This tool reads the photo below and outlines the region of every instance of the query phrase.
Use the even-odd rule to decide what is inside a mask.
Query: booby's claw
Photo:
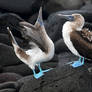
[[[54,68],[49,68],[51,69],[43,70],[42,69],[43,74],[45,72],[47,72],[53,69]]]
[[[38,72],[40,73],[34,74],[34,77],[37,79],[44,75],[44,73],[42,72]]]

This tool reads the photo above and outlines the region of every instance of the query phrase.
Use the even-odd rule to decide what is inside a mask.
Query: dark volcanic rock
[[[82,10],[86,10],[91,11],[92,9],[92,2],[91,4],[92,0],[83,0],[85,1],[85,5],[80,9]]]
[[[58,0],[60,1],[55,0],[56,2],[61,4],[64,9],[72,10],[77,9],[79,9],[83,4],[83,0],[67,0],[69,1],[63,0]]]
[[[62,52],[64,53],[61,52],[58,56],[59,61],[58,66],[59,67],[61,67],[68,63],[73,61],[78,60],[78,57],[73,54],[70,52]]]
[[[34,92],[91,92],[92,90],[92,72],[89,72],[88,69],[91,65],[92,67],[92,64],[85,64],[84,66],[77,68],[75,68],[75,69],[68,66],[64,66],[60,68],[52,69],[54,70],[47,72],[49,73],[45,73],[45,75],[39,79],[38,80],[34,78],[31,77],[33,76],[30,76],[30,80],[28,79],[29,80],[25,80],[25,81],[21,88],[19,92],[31,92],[29,91]]]
[[[16,89],[17,91],[18,85],[16,82],[4,82],[6,83],[1,83],[0,86],[0,90],[7,89],[7,88]]]
[[[16,84],[19,86],[17,86],[19,90],[23,85],[23,84],[31,79],[34,79],[33,75],[28,75],[30,76],[26,76],[17,81]]]
[[[38,13],[35,14],[28,19],[28,22],[32,23],[30,24],[35,24],[36,21],[38,16]]]
[[[44,6],[44,7],[49,14],[51,14],[51,13],[63,10],[67,9],[68,10],[81,9],[79,8],[83,6],[83,0],[68,0],[66,3],[66,0],[49,0]]]
[[[16,73],[24,76],[28,75],[33,74],[32,70],[25,64],[19,64],[21,65],[8,66],[3,68],[3,72],[7,72]],[[22,61],[21,60],[21,62],[22,62]]]
[[[4,66],[13,65],[21,63],[21,62],[17,57],[14,52],[13,48],[7,45],[0,43],[0,65]]]
[[[3,67],[3,71],[4,73],[8,72],[15,73],[19,74],[23,76],[32,75],[33,74],[32,69],[31,69],[25,64],[19,64],[21,65],[17,65],[11,66]],[[42,68],[43,69],[47,69],[52,67],[53,68],[57,66],[58,62],[54,62],[48,61],[50,62],[44,63],[41,64]],[[36,70],[38,73],[38,68],[36,66]]]
[[[38,15],[39,12],[36,13],[29,18],[28,21],[29,22],[32,24],[36,24],[35,23],[37,19]],[[44,7],[42,12],[43,20],[46,20],[48,18],[48,14],[44,9]]]
[[[17,15],[12,13],[4,13],[6,14],[1,14],[0,17],[0,33],[8,33],[6,28],[9,27],[10,27],[11,30],[15,36],[20,37],[21,37],[21,35],[19,31],[20,29],[21,31],[21,28],[19,24],[19,22],[23,21],[23,19]]]
[[[6,34],[2,34],[1,32],[0,37],[0,43],[6,44],[7,45],[11,45],[11,43],[8,35]]]
[[[44,9],[50,14],[54,12],[60,11],[64,9],[61,4],[60,2],[59,4],[59,0],[58,1],[56,0],[50,0],[44,5]],[[60,1],[61,1],[62,0],[60,0]],[[57,4],[57,2],[58,2],[58,3]]]
[[[89,4],[84,6],[80,9],[82,10],[86,10],[91,11],[92,9],[92,4]]]
[[[58,54],[64,52],[69,51],[63,40],[64,39],[61,39],[55,42],[55,53]]]
[[[53,15],[50,15],[45,23],[45,27],[47,32],[50,37],[54,42],[61,38],[62,36],[62,26],[64,22],[65,24],[65,19],[61,18],[63,17],[59,17],[55,14],[51,14]]]
[[[0,66],[0,73],[4,72],[3,71],[3,68],[1,64]]]
[[[8,35],[6,34],[2,34],[1,32],[0,37],[0,43],[1,43],[11,46],[12,45]],[[17,42],[20,46],[22,45],[23,47],[23,41],[20,39],[16,37],[15,38]]]
[[[4,89],[0,90],[0,92],[16,92],[16,89],[14,89],[10,88],[12,89],[8,88],[6,89]]]
[[[15,73],[1,73],[0,76],[0,83],[11,81],[16,81],[20,79],[21,78],[23,77]]]
[[[38,0],[15,0],[17,1],[7,0],[8,1],[4,0],[0,0],[0,9],[3,10],[4,8],[4,10],[13,12],[18,13],[23,13],[21,14],[25,13],[23,14],[28,13],[30,13],[31,14],[37,10],[38,10],[41,4],[41,0],[39,0],[39,3]]]

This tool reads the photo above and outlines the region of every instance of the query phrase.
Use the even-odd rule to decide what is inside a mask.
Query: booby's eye
[[[70,16],[72,15],[68,16],[69,21],[74,21],[74,16]]]

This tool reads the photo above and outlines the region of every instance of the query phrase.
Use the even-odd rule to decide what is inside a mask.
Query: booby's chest
[[[78,56],[81,56],[79,54],[73,45],[72,41],[70,39],[70,34],[73,30],[72,29],[69,25],[70,24],[66,23],[63,25],[63,28],[62,33],[63,39],[66,45],[72,53]]]

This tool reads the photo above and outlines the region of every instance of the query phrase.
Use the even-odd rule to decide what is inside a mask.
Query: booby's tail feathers
[[[8,26],[7,28],[9,35],[10,38],[11,40],[13,46],[14,44],[18,46],[18,45],[10,29],[9,28]]]

